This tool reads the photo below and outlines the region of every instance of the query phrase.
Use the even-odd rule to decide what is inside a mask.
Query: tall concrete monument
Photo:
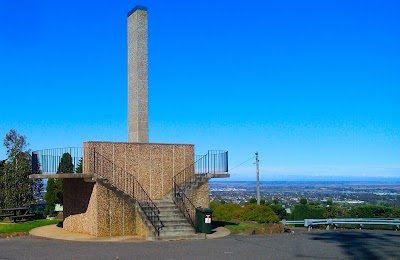
[[[127,21],[128,25],[128,107],[128,141],[131,142],[148,143],[148,43],[148,35],[147,8],[142,6],[136,6],[133,10],[128,13]]]

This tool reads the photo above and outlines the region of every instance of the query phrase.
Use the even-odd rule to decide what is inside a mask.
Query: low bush
[[[246,221],[254,221],[260,223],[279,223],[279,218],[270,207],[265,205],[261,205],[249,204],[243,207],[237,204],[220,204],[216,206],[215,205],[213,215],[213,219],[220,221],[229,221],[233,220]]]
[[[250,204],[237,210],[232,214],[234,219],[236,219],[244,221],[255,221],[259,223],[277,223],[279,222],[279,218],[270,207],[263,205],[258,205]]]

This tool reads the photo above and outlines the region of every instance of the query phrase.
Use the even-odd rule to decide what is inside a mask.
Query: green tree
[[[4,175],[3,174],[5,162],[7,160],[0,160],[0,176]]]
[[[46,202],[46,211],[50,214],[54,214],[55,204],[63,204],[63,179],[60,178],[56,179],[48,179],[46,189],[46,193],[44,197]],[[57,170],[57,174],[66,173],[74,173],[74,166],[72,162],[72,156],[68,153],[64,153],[61,159]]]
[[[57,173],[74,173],[74,167],[72,158],[70,154],[68,153],[64,153],[62,156],[62,157],[57,170]]]
[[[80,158],[80,159],[76,168],[76,173],[83,173],[83,158]]]
[[[260,199],[260,205],[266,205],[266,200],[264,199]]]
[[[252,204],[256,204],[257,203],[257,199],[253,197],[249,199],[249,203]]]
[[[55,179],[51,178],[50,177],[47,181],[46,190],[46,194],[45,192],[44,198],[46,202],[46,212],[51,214],[52,212],[53,214],[55,207],[56,202],[57,204],[57,189]]]
[[[400,218],[400,208],[383,206],[379,205],[364,205],[351,209],[349,212],[350,217],[357,218]]]
[[[299,204],[306,205],[308,201],[307,200],[306,198],[301,198],[299,202],[301,203]]]
[[[348,209],[342,206],[336,206],[332,205],[328,207],[324,207],[323,218],[344,218],[349,217],[348,214]]]
[[[293,219],[294,220],[313,219],[319,219],[323,218],[323,208],[315,208],[309,205],[305,204],[296,204],[292,210],[292,214],[291,215]]]
[[[274,212],[281,220],[287,218],[287,214],[286,209],[282,206],[284,205],[278,204],[272,204],[274,205],[269,205],[269,206]]]
[[[0,208],[3,208],[4,197],[5,189],[3,180],[4,172],[5,160],[0,160]]]
[[[32,159],[29,150],[27,150],[27,146],[26,137],[19,134],[14,130],[12,128],[6,135],[2,144],[6,147],[7,158],[3,163],[3,168],[1,178],[1,187],[3,191],[1,195],[2,197],[2,207],[15,207],[29,204],[34,201],[33,186],[42,180],[38,180],[34,181],[29,179],[29,175],[31,174],[31,163]]]
[[[327,203],[328,206],[332,206],[333,204],[333,200],[332,199],[328,199],[327,202]]]
[[[213,209],[214,210],[215,210],[217,206],[221,205],[220,201],[215,199],[213,200],[209,203],[209,208]]]

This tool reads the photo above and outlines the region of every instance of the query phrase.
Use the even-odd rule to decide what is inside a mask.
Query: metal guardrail
[[[185,193],[187,189],[197,182],[200,179],[204,177],[210,176],[210,174],[223,174],[228,173],[228,151],[210,151],[206,155],[200,156],[196,156],[196,161],[191,165],[187,167],[179,173],[172,178],[173,188],[173,198],[174,202],[178,207],[190,224],[196,229],[195,224],[195,215],[196,207],[187,196]]]
[[[72,163],[74,167],[74,171],[75,173],[78,166],[79,162],[83,157],[83,147],[70,147],[68,148],[61,148],[47,149],[35,151],[32,152],[32,174],[54,174],[58,172],[58,168],[60,164],[63,154],[68,153],[72,159]]]
[[[397,228],[396,230],[400,229],[400,219],[392,218],[336,218],[334,219],[312,219],[296,220],[292,221],[282,220],[281,223],[285,225],[288,224],[302,224],[310,230],[314,227],[320,225],[326,225],[326,229],[329,229],[329,226],[332,225],[336,228],[340,225],[358,225],[360,229],[363,228],[363,225],[389,225]]]
[[[195,171],[195,174],[204,175],[211,174],[224,173],[228,173],[228,151],[214,150],[209,150],[207,154],[202,156],[196,156],[196,159],[194,167]]]

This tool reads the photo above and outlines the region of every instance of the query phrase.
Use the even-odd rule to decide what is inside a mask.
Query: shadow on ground
[[[380,232],[378,231],[368,231],[364,230],[346,231],[340,230],[342,231],[335,231],[316,233],[310,234],[312,240],[321,241],[325,243],[333,243],[340,247],[349,258],[362,259],[386,259],[391,258],[396,259],[400,259],[400,251],[398,247],[399,243],[400,233],[385,231]]]
[[[226,221],[212,221],[212,229],[214,229],[220,227],[225,227],[227,225],[238,225],[238,223]]]

